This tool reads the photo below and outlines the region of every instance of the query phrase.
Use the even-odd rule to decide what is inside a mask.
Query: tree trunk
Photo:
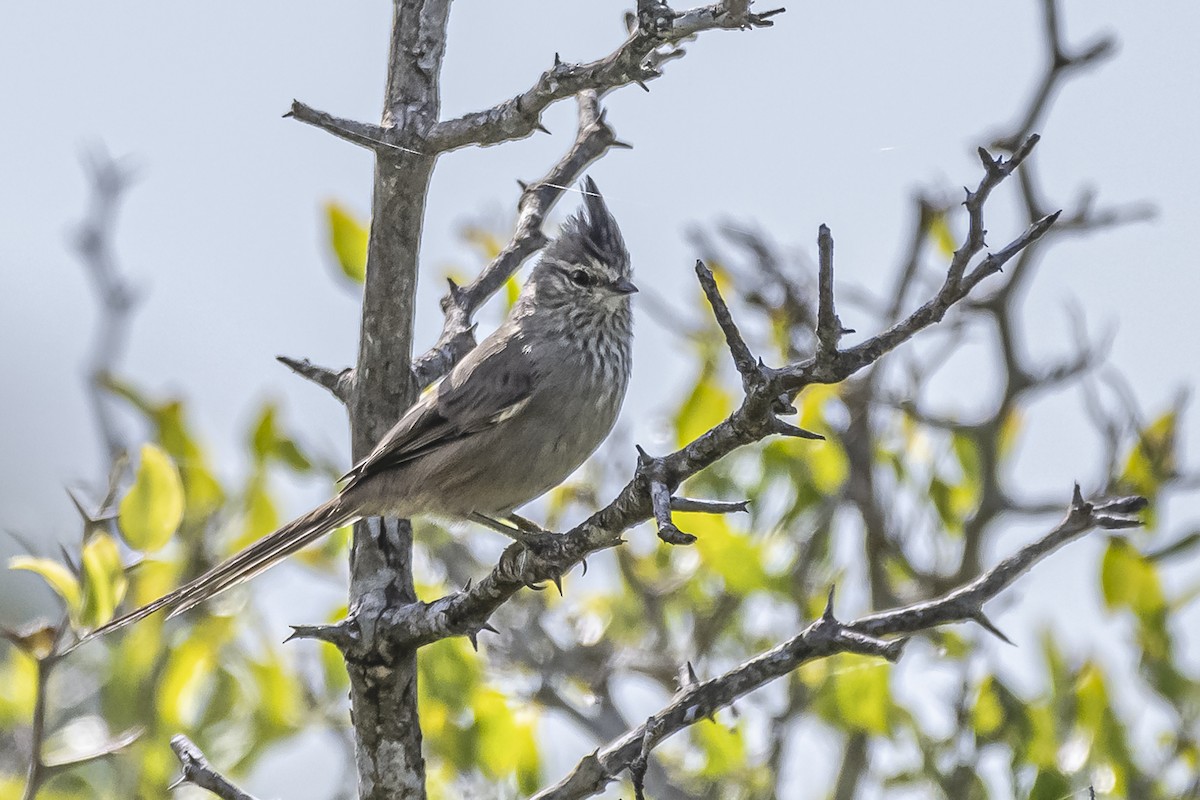
[[[425,777],[417,703],[416,649],[390,653],[374,636],[374,622],[386,608],[414,601],[411,527],[406,520],[369,520],[356,524],[351,555],[350,611],[358,624],[365,648],[348,659],[360,798],[396,800],[425,797]],[[411,370],[413,313],[425,202],[435,158],[397,148],[393,154],[380,152],[376,160],[369,250],[364,293],[359,356],[349,404],[353,460],[363,458],[415,399],[416,389]],[[437,121],[440,109],[439,78],[444,52],[449,0],[395,0],[383,125],[394,129],[412,151],[420,151],[424,133]]]

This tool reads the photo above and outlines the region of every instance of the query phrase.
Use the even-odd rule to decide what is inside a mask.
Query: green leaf
[[[476,692],[472,708],[478,743],[478,763],[485,775],[492,778],[503,778],[515,772],[522,794],[536,791],[540,778],[540,765],[532,720],[524,718],[513,711],[503,693],[490,687]]]
[[[349,209],[333,200],[326,202],[325,209],[329,229],[330,245],[344,275],[352,281],[359,284],[364,283],[368,253],[369,231],[367,224],[355,217]]]
[[[970,714],[972,726],[977,736],[984,738],[991,737],[999,731],[1004,720],[1004,711],[996,691],[994,677],[989,676],[979,685]]]
[[[1096,664],[1088,662],[1081,669],[1074,688],[1078,725],[1094,737],[1102,733],[1110,706],[1102,671]]]
[[[280,524],[280,515],[275,504],[268,491],[265,473],[260,472],[251,477],[244,501],[242,520],[243,529],[232,545],[233,550],[238,550],[276,530]]]
[[[63,600],[72,619],[77,621],[82,604],[82,593],[79,581],[69,568],[60,562],[52,559],[27,556],[14,556],[9,561],[9,568],[33,572],[41,576],[46,582]]]
[[[83,589],[83,599],[81,621],[84,626],[90,628],[98,627],[111,619],[116,608],[123,598],[128,584],[121,561],[119,548],[112,536],[106,533],[101,533],[92,536],[82,549]]]
[[[1067,798],[1075,797],[1077,793],[1073,791],[1070,782],[1067,777],[1054,768],[1048,768],[1039,771],[1028,796],[1029,800],[1060,800]]]
[[[732,531],[725,516],[695,513],[680,513],[675,515],[676,524],[683,530],[697,536],[696,548],[707,571],[720,575],[725,584],[725,589],[731,594],[742,597],[756,590],[771,589],[771,581],[764,567],[764,555],[761,543],[744,534]]]
[[[1059,742],[1052,710],[1047,704],[1039,704],[1027,706],[1026,716],[1031,728],[1030,734],[1026,740],[1024,753],[1026,761],[1040,768],[1053,768],[1056,763]]]
[[[930,222],[929,234],[941,255],[948,259],[952,257],[957,249],[957,245],[949,225],[947,215],[943,213],[937,213]]]
[[[840,717],[847,726],[868,733],[881,735],[890,732],[890,711],[892,704],[889,687],[890,664],[873,657],[846,654],[838,659],[839,663],[833,672],[834,694]]]
[[[1158,573],[1153,563],[1140,555],[1126,539],[1114,537],[1110,539],[1102,562],[1101,581],[1105,603],[1109,609],[1127,607],[1140,617],[1159,614],[1167,607]]]
[[[705,356],[700,373],[689,395],[685,400],[675,418],[676,438],[679,446],[686,445],[726,418],[733,408],[733,400],[730,394],[720,383],[718,372],[713,354],[709,353]]]
[[[141,451],[141,460],[133,486],[119,504],[119,524],[125,539],[133,548],[148,551],[158,550],[168,542],[182,520],[184,511],[184,494],[182,480],[172,460],[161,448],[152,444],[144,444]]]
[[[260,466],[274,459],[281,462],[298,472],[309,472],[312,468],[312,463],[300,450],[294,441],[281,431],[277,422],[278,410],[274,403],[269,402],[264,404],[259,416],[252,427],[249,439],[250,447],[256,461]]]
[[[201,718],[216,682],[219,653],[232,628],[232,618],[209,618],[193,629],[187,639],[170,651],[162,677],[158,685],[157,708],[164,726],[168,728],[191,727]]]
[[[747,747],[740,728],[736,727],[731,728],[710,719],[698,723],[693,729],[696,744],[704,754],[704,765],[699,773],[701,777],[716,780],[724,778],[745,765],[747,757]]]

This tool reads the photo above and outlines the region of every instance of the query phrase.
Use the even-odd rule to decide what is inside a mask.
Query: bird
[[[166,609],[174,617],[255,576],[338,527],[365,517],[431,517],[475,521],[517,532],[496,520],[507,519],[526,525],[513,511],[561,483],[596,450],[614,427],[628,386],[632,363],[632,283],[630,258],[621,231],[592,178],[582,183],[583,207],[565,221],[557,236],[543,250],[504,322],[404,413],[370,453],[347,472],[335,497],[255,542],[180,587],[91,631],[82,641],[104,635]]]

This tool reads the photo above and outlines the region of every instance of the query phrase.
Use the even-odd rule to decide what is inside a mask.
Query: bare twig
[[[1066,518],[1057,527],[966,586],[941,598],[842,624],[833,616],[833,590],[823,615],[790,641],[751,659],[720,676],[683,687],[669,705],[642,724],[582,759],[564,779],[534,796],[534,800],[573,800],[598,794],[626,768],[635,771],[644,766],[650,750],[660,742],[731,704],[734,700],[790,672],[807,662],[839,653],[859,653],[896,661],[902,654],[906,638],[883,638],[923,631],[949,623],[976,620],[982,616],[982,607],[1053,550],[1095,528],[1121,528],[1139,524],[1133,515],[1146,506],[1143,498],[1122,498],[1095,504],[1083,501],[1077,486]]]
[[[97,428],[104,444],[106,460],[104,472],[108,473],[126,449],[128,444],[110,407],[109,393],[105,388],[107,378],[113,374],[127,346],[130,323],[139,298],[137,292],[118,267],[113,247],[116,218],[124,194],[132,182],[133,172],[128,165],[111,157],[100,148],[89,152],[85,160],[90,184],[89,210],[76,235],[75,242],[77,253],[92,283],[100,308],[87,369],[87,393]]]
[[[398,151],[421,156],[420,151],[403,146],[395,141],[399,133],[396,128],[392,128],[340,118],[310,107],[294,99],[290,110],[284,114],[284,118],[292,118],[323,130],[341,139],[374,151]]]
[[[210,766],[209,762],[202,752],[189,738],[181,733],[171,738],[170,745],[181,763],[182,773],[179,779],[168,788],[172,789],[187,783],[200,787],[225,800],[257,800],[253,796],[243,791]]]
[[[353,387],[354,372],[350,367],[337,371],[314,364],[307,359],[299,360],[286,356],[276,356],[276,359],[297,374],[323,387],[344,403],[348,400]]]
[[[552,103],[587,90],[602,93],[632,83],[642,85],[661,74],[658,68],[662,60],[654,58],[658,49],[708,30],[767,27],[773,24],[772,18],[784,9],[754,14],[748,12],[744,1],[726,1],[675,13],[664,3],[639,4],[639,24],[619,48],[604,58],[585,64],[572,64],[561,61],[556,55],[554,65],[540,76],[535,85],[523,93],[494,107],[437,123],[424,139],[431,151],[443,152],[471,145],[488,145],[526,137],[539,130],[541,113]]]
[[[818,315],[816,331],[819,358],[832,359],[836,354],[841,337],[845,331],[836,313],[834,293],[833,264],[833,241],[831,231],[826,225],[822,224],[819,229],[818,240],[819,259],[818,296]]]
[[[547,242],[541,229],[546,217],[568,187],[578,179],[587,167],[610,148],[622,145],[608,125],[596,92],[584,91],[578,97],[579,120],[576,138],[568,152],[541,180],[524,187],[518,206],[519,212],[517,223],[509,242],[469,285],[459,287],[451,282],[450,291],[442,302],[445,319],[442,333],[432,348],[414,360],[413,370],[418,386],[425,386],[445,374],[475,344],[472,317],[476,310],[501,288],[522,263]]]

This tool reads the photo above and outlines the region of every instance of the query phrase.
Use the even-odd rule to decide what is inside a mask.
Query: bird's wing
[[[382,439],[373,451],[351,469],[344,478],[348,488],[373,475],[402,465],[438,447],[483,431],[515,414],[528,402],[534,383],[533,368],[517,334],[499,335],[499,331],[471,351],[430,394],[418,401]]]

